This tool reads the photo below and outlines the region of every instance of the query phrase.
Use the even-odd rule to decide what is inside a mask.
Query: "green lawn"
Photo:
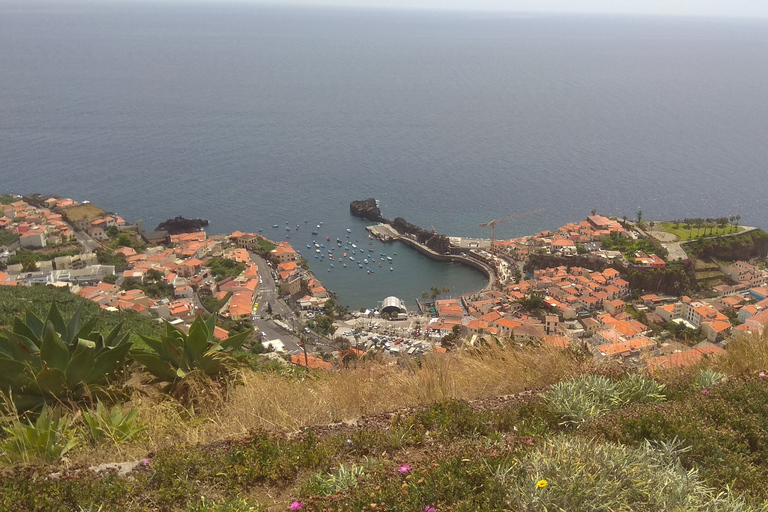
[[[679,241],[684,241],[698,238],[702,238],[706,236],[714,236],[731,233],[740,232],[744,230],[742,226],[737,227],[732,225],[726,225],[724,229],[719,226],[712,228],[702,228],[698,229],[694,227],[691,229],[685,229],[684,224],[680,223],[677,230],[672,222],[662,222],[660,226],[661,231],[673,234],[679,237]]]

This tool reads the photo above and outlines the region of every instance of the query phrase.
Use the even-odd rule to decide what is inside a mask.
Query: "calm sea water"
[[[348,215],[349,200],[378,197],[385,216],[398,216],[451,235],[490,236],[478,224],[515,213],[545,208],[545,213],[500,225],[497,236],[518,236],[583,218],[590,211],[633,217],[639,208],[647,219],[741,215],[743,224],[768,227],[766,168],[768,160],[768,25],[765,21],[595,17],[544,17],[193,5],[66,5],[0,0],[0,191],[55,193],[88,200],[152,227],[175,215],[207,217],[211,233],[261,229],[278,240],[288,234],[299,250],[315,239],[345,237],[347,227],[367,247],[363,222]],[[334,269],[306,254],[319,278],[351,307],[370,306],[391,293],[409,301],[435,285],[458,293],[480,288],[485,279],[470,269],[431,262],[405,248],[375,243],[375,254],[398,252],[391,272],[383,266],[370,275],[356,268]],[[309,234],[309,228],[322,222],[318,237]]]

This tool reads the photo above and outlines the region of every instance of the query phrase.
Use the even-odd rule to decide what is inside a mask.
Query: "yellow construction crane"
[[[493,220],[489,222],[480,225],[480,227],[491,227],[491,253],[495,255],[495,228],[496,224],[499,224],[504,222],[521,218],[540,213],[544,211],[544,209],[538,210],[514,215],[500,219]]]

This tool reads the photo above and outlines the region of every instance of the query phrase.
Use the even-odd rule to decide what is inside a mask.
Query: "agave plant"
[[[229,337],[221,342],[214,340],[215,316],[211,315],[206,322],[200,315],[192,322],[188,334],[166,322],[166,334],[158,339],[141,336],[150,350],[137,349],[132,352],[132,357],[159,380],[170,384],[169,390],[194,372],[211,377],[225,374],[230,370],[234,360],[230,353],[241,346],[251,331],[246,331]]]
[[[54,302],[43,321],[28,310],[24,319],[15,318],[11,329],[0,330],[0,386],[3,392],[7,393],[19,411],[38,410],[46,403],[56,403],[79,402],[106,393],[105,385],[109,377],[125,364],[131,344],[128,334],[120,334],[122,323],[118,324],[105,338],[94,329],[97,321],[95,317],[80,326],[82,304],[69,321],[65,321]]]
[[[29,462],[33,459],[38,459],[46,463],[54,463],[64,456],[78,444],[72,428],[72,419],[57,412],[51,413],[45,405],[35,421],[29,420],[25,421],[17,420],[2,428],[5,435],[0,447],[0,452],[5,460],[12,462]]]
[[[134,408],[124,412],[120,404],[115,404],[110,410],[99,400],[95,411],[89,410],[83,410],[83,417],[85,424],[85,433],[88,440],[95,445],[106,441],[110,441],[116,444],[131,440],[147,429],[137,423],[138,408]]]

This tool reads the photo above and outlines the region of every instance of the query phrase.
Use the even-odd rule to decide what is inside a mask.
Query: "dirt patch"
[[[656,230],[648,230],[647,233],[649,235],[661,242],[674,242],[678,241],[678,236],[674,234]]]

